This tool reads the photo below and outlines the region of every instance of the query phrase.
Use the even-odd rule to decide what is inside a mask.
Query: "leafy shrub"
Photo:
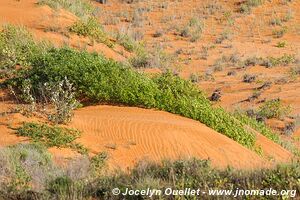
[[[19,193],[27,190],[32,189],[39,191],[45,189],[48,179],[49,179],[58,175],[61,173],[53,164],[51,155],[41,146],[34,144],[20,144],[8,147],[0,149],[0,193],[8,195],[10,193],[15,195]]]
[[[31,65],[30,59],[38,53],[44,52],[49,48],[49,44],[44,43],[40,43],[34,42],[33,37],[24,27],[18,27],[8,24],[0,27],[0,71],[1,75],[0,76],[11,75],[13,74],[14,68],[16,65],[27,66],[27,67]]]
[[[95,40],[98,42],[106,44],[109,47],[113,47],[114,45],[109,39],[107,34],[104,31],[102,27],[98,22],[96,18],[90,17],[90,18],[86,20],[82,20],[75,22],[70,28],[69,26],[69,31],[81,36],[87,36],[94,40]]]
[[[259,114],[267,118],[279,118],[279,119],[285,116],[290,113],[290,108],[291,107],[282,105],[282,102],[278,99],[273,99],[275,100],[270,100],[265,102],[264,104],[260,106],[259,110]]]
[[[278,66],[279,65],[283,65],[285,66],[291,63],[295,62],[295,57],[293,55],[285,54],[283,56],[276,58],[272,57],[268,57],[265,59],[264,60],[261,65],[268,67]]]
[[[87,150],[82,146],[74,142],[81,135],[79,131],[72,129],[63,128],[56,126],[49,126],[45,124],[29,123],[24,123],[17,131],[17,135],[22,136],[29,137],[33,142],[42,144],[46,146],[47,147],[59,147],[72,148],[76,150],[81,153],[86,153]]]
[[[59,82],[55,83],[45,83],[42,88],[43,89],[45,90],[45,98],[49,98],[51,102],[54,106],[55,112],[49,115],[49,120],[57,124],[66,123],[70,122],[73,115],[72,111],[79,106],[79,104],[75,98],[75,88],[74,88],[72,83],[65,77],[65,79]]]

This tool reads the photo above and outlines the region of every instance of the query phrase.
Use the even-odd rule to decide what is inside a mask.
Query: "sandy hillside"
[[[213,165],[219,167],[233,166],[237,168],[250,168],[261,167],[268,162],[261,158],[256,154],[221,134],[196,121],[160,111],[148,110],[137,108],[118,107],[108,106],[97,106],[80,109],[76,111],[74,119],[69,126],[82,130],[83,134],[79,141],[86,146],[93,152],[106,151],[111,155],[110,163],[114,166],[118,166],[122,168],[133,165],[139,160],[147,159],[157,161],[164,159],[186,158],[195,157],[203,159],[210,159]],[[290,158],[291,154],[287,151],[264,138],[259,140],[265,149],[271,151],[275,161],[286,161]]]

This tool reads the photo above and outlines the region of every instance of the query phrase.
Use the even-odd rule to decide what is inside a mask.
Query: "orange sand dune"
[[[70,125],[72,127],[80,130],[84,133],[78,141],[95,153],[103,151],[109,152],[110,158],[109,164],[114,167],[119,167],[123,169],[128,167],[132,167],[137,161],[147,159],[155,161],[166,159],[186,158],[195,157],[203,159],[210,159],[213,165],[219,167],[224,167],[229,165],[238,168],[253,168],[266,166],[266,161],[255,153],[223,135],[196,121],[161,111],[148,110],[137,108],[106,106],[95,106],[84,108],[76,111],[74,118]],[[265,142],[272,149],[274,158],[277,161],[277,155],[280,155],[278,161],[283,161],[290,157],[290,154],[285,150],[267,139],[264,138],[265,141],[259,144],[263,146]]]

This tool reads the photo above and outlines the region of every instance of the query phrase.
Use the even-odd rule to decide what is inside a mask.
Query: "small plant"
[[[245,2],[241,4],[240,8],[240,12],[242,13],[249,14],[251,11],[252,7],[256,7],[262,4],[263,4],[264,0],[246,0]]]
[[[161,29],[158,30],[157,29],[153,35],[153,37],[158,38],[156,37],[161,37],[163,34],[163,30]]]
[[[201,20],[197,18],[191,18],[187,25],[186,25],[180,30],[178,30],[181,37],[190,38],[191,43],[192,42],[196,42],[201,36],[204,28],[204,26]]]
[[[280,65],[286,66],[291,63],[294,63],[296,60],[294,55],[284,54],[283,56],[275,58],[273,57],[268,57],[264,59],[263,60],[261,64],[263,66],[267,67],[267,68]]]
[[[275,38],[279,38],[283,37],[283,36],[287,31],[287,27],[283,27],[280,29],[274,29],[272,33]]]
[[[107,34],[104,31],[102,27],[94,17],[91,17],[86,20],[80,20],[76,22],[70,27],[69,26],[69,31],[81,36],[87,36],[91,38],[89,39],[95,40],[98,42],[100,42],[106,44],[107,46],[112,48],[114,45],[109,39]]]
[[[72,111],[79,106],[79,104],[75,98],[75,88],[74,88],[72,83],[65,77],[62,81],[55,83],[45,83],[43,88],[45,88],[46,96],[46,98],[49,98],[51,102],[54,107],[55,111],[54,113],[49,115],[49,120],[57,124],[64,124],[70,122],[73,115]]]
[[[270,100],[265,102],[264,104],[259,107],[259,111],[258,111],[260,115],[265,117],[269,119],[270,118],[276,118],[280,119],[284,117],[289,114],[291,110],[290,106],[284,106],[280,100],[278,99],[273,99],[275,100]]]
[[[227,29],[226,28],[216,40],[215,42],[216,44],[220,44],[224,41],[226,40],[230,40],[232,37],[232,32],[229,30]]]
[[[17,131],[17,135],[21,136],[28,137],[35,143],[39,143],[46,146],[47,147],[56,147],[71,148],[81,153],[86,153],[87,151],[83,146],[76,143],[75,144],[75,140],[82,134],[77,130],[73,129],[62,128],[57,126],[49,126],[45,124],[31,123],[24,123]]]
[[[243,76],[243,82],[247,83],[251,83],[255,81],[256,79],[256,75],[252,75],[246,74]]]
[[[91,16],[96,12],[94,11],[96,11],[94,7],[89,1],[85,0],[38,0],[38,4],[41,5],[47,5],[52,8],[55,9],[65,9],[69,11],[79,17],[84,18]]]
[[[199,78],[200,79],[198,74],[192,73],[191,72],[189,79],[192,83],[196,83],[199,82]]]
[[[276,47],[280,48],[284,48],[286,46],[286,42],[284,41],[279,41],[276,46]]]

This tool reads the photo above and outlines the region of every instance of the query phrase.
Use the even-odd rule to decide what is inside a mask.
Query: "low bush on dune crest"
[[[16,80],[15,85],[21,86],[24,80],[30,80],[34,94],[39,95],[38,86],[48,82],[54,82],[63,80],[66,76],[72,82],[77,90],[77,96],[88,98],[90,101],[114,104],[121,104],[131,106],[139,106],[149,108],[155,108],[177,114],[197,120],[218,131],[247,147],[251,148],[255,142],[255,136],[244,129],[243,124],[221,108],[214,108],[199,89],[191,83],[169,73],[165,73],[152,78],[137,72],[130,68],[96,54],[91,54],[86,52],[82,52],[66,48],[60,49],[53,49],[47,53],[40,56],[36,56],[32,62],[32,68],[23,70],[20,78]]]

